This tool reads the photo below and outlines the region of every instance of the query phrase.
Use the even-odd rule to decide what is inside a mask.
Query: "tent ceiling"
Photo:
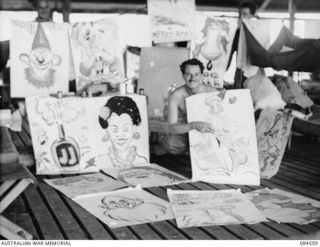
[[[118,0],[114,1],[106,0],[70,0],[71,7],[71,11],[76,12],[121,12],[125,11],[132,12],[138,11],[139,12],[146,13],[146,8],[147,0],[137,0],[133,1],[125,0]],[[236,10],[240,0],[196,0],[197,8],[201,10]],[[0,10],[31,10],[32,8],[31,0],[0,0]],[[260,8],[264,3],[268,3],[264,11],[280,11],[284,12],[288,11],[288,0],[253,0]],[[320,0],[295,0],[297,12],[315,12],[320,13]],[[56,4],[57,8],[60,10],[67,0],[53,0]]]

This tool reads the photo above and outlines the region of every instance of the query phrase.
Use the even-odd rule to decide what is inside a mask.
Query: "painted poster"
[[[151,19],[151,23],[152,39],[155,43],[164,42],[169,42],[186,41],[191,40],[195,38],[195,0],[148,0],[148,14]]]
[[[144,188],[150,187],[171,185],[185,182],[189,182],[189,179],[167,169],[155,164],[148,164],[145,166],[133,167],[123,170],[119,171],[119,176],[116,178],[132,186],[136,186],[139,185]]]
[[[202,12],[197,12],[197,39],[191,42],[191,57],[194,57],[198,59],[203,63],[205,67],[202,78],[203,83],[212,85],[219,88],[223,88],[223,79],[227,66],[235,33],[237,28],[237,18],[217,17],[209,16]]]
[[[35,95],[47,95],[58,91],[67,92],[69,85],[69,54],[68,27],[66,23],[56,23],[48,22],[44,23],[30,22],[12,21],[12,36],[10,44],[11,64],[10,68],[11,70],[11,97],[23,97]]]
[[[278,189],[273,189],[263,188],[265,189],[256,190],[245,194],[255,204],[258,210],[260,210],[265,217],[278,223],[287,223],[306,224],[320,220],[320,202],[309,198],[292,193],[288,192]]]
[[[262,111],[258,120],[256,129],[257,133],[257,139],[259,156],[260,173],[262,178],[266,178],[268,179],[275,175],[278,171],[283,157],[290,133],[293,120],[293,117],[289,114],[273,110],[267,108]]]
[[[185,83],[180,70],[180,64],[189,58],[189,49],[179,48],[171,48],[154,47],[150,48],[142,48],[140,60],[139,82],[137,87],[143,88],[148,98],[148,118],[157,116],[158,112],[162,113],[166,104],[168,104],[168,98],[169,94],[168,89],[172,87],[173,83],[177,87]]]
[[[74,62],[77,88],[77,90],[80,90],[89,84],[107,82],[114,84],[124,81],[124,74],[123,61],[119,39],[118,23],[116,18],[110,18],[91,22],[83,22],[73,23],[71,27],[71,43]]]
[[[250,202],[248,198],[238,190],[203,191],[181,191],[168,189],[168,196],[179,228],[194,227],[215,225],[244,224],[254,224],[259,222],[268,221],[257,209],[254,204]]]
[[[33,146],[36,162],[36,166],[37,174],[61,174],[76,173],[97,172],[99,169],[94,139],[91,128],[87,123],[87,114],[81,98],[77,97],[68,97],[59,99],[54,97],[40,96],[26,97],[26,104]]]
[[[119,171],[136,166],[146,165],[149,161],[149,139],[147,114],[146,105],[146,100],[145,96],[134,94],[130,94],[123,96],[113,95],[109,95],[100,97],[86,98],[83,99],[85,105],[88,118],[88,124],[93,128],[92,136],[94,136],[100,167],[107,173],[116,178]]]
[[[248,29],[262,46],[266,49],[268,49],[270,45],[270,24],[271,20],[244,19],[246,20],[242,20]],[[246,44],[245,33],[243,29],[243,24],[240,31],[238,47],[237,64],[237,68],[240,68],[244,73],[247,78],[258,73],[259,67],[251,65],[249,57],[247,53],[247,48]]]
[[[96,195],[80,197],[73,199],[85,209],[111,228],[121,227],[165,220],[174,219],[173,214],[169,203],[139,188],[129,188]]]
[[[65,194],[67,197],[73,198],[84,195],[104,192],[117,190],[118,189],[128,187],[125,183],[121,182],[101,173],[94,173],[92,174],[78,175],[65,177],[61,178],[51,179],[44,179],[45,182],[54,188]]]
[[[214,133],[201,133],[195,130],[189,132],[190,149],[192,169],[192,180],[197,181],[203,181],[213,183],[236,184],[259,185],[260,181],[258,154],[255,128],[254,113],[249,89],[241,89],[239,90],[230,90],[226,91],[224,98],[219,97],[219,92],[200,94],[186,98],[188,122],[199,121],[210,122],[214,129]]]

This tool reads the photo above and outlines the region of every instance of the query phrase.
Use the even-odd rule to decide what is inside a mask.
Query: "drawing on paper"
[[[257,123],[257,139],[259,155],[259,161],[260,167],[261,177],[266,178],[270,178],[278,172],[282,159],[289,136],[293,119],[289,114],[271,110],[272,109],[264,109],[261,113]]]
[[[12,39],[10,43],[11,65],[11,97],[24,97],[32,95],[36,95],[53,93],[59,91],[68,92],[69,64],[69,56],[68,35],[67,24],[63,23],[46,23],[28,22],[12,21]]]
[[[175,191],[169,190],[168,193],[169,199],[179,228],[215,225],[240,224],[251,224],[267,220],[263,216],[245,196],[239,191],[232,190],[218,191]]]
[[[93,173],[95,174],[79,175],[64,178],[50,179],[45,179],[44,181],[56,189],[60,191],[66,195],[71,198],[84,195],[104,192],[108,191],[112,191],[117,189],[126,187],[126,184],[120,182],[100,173]]]
[[[259,183],[259,172],[258,161],[254,129],[253,108],[251,112],[245,113],[241,116],[239,112],[243,112],[243,106],[241,110],[241,105],[246,104],[251,104],[249,95],[241,94],[238,89],[239,95],[235,92],[227,93],[223,100],[218,95],[218,93],[211,93],[201,97],[189,97],[187,100],[188,121],[204,121],[210,123],[214,129],[213,133],[202,133],[194,131],[189,132],[193,179],[208,181],[219,183]]]
[[[194,38],[195,26],[195,0],[174,0],[176,1],[168,0],[148,0],[148,13],[151,19],[152,38],[154,42],[168,42],[183,41],[190,40]]]
[[[137,164],[147,163],[148,159],[137,153],[137,146],[131,144],[132,140],[141,138],[138,128],[141,123],[141,118],[138,106],[134,100],[129,97],[123,96],[115,96],[110,98],[102,108],[101,108],[99,116],[99,123],[101,127],[106,130],[104,138],[104,141],[110,141],[111,145],[108,150],[108,157],[113,166],[119,170],[127,169],[132,167]]]
[[[265,216],[266,217],[279,223],[289,223],[306,224],[320,220],[320,202],[306,197],[291,193],[278,189],[272,189],[264,188],[266,189],[256,190],[245,194],[248,196],[248,197]]]
[[[225,72],[229,58],[230,53],[233,39],[235,34],[237,24],[236,19],[232,18],[224,18],[210,17],[199,13],[197,16],[199,23],[203,23],[199,32],[199,38],[193,41],[192,42],[191,49],[192,57],[195,57],[201,60],[205,64],[205,69],[202,78],[203,83],[212,85],[218,87],[223,87],[223,76]]]
[[[30,123],[32,138],[37,164],[37,174],[51,174],[77,172],[83,172],[98,171],[98,166],[96,160],[96,156],[94,152],[94,146],[89,127],[86,124],[86,115],[83,104],[82,105],[79,98],[68,98],[58,99],[51,97],[31,97],[26,100]]]
[[[142,166],[134,167],[120,171],[118,179],[130,185],[135,186],[139,185],[144,188],[149,187],[162,186],[175,184],[188,181],[187,178],[173,172],[164,168],[154,164],[149,164],[146,166]]]
[[[108,82],[114,84],[122,81],[124,77],[123,70],[123,62],[119,42],[118,26],[114,19],[110,19],[98,20],[100,21],[76,23],[72,25],[71,43],[73,48],[73,52],[77,85],[77,90],[81,89],[89,84],[94,83]]]
[[[29,54],[23,53],[19,56],[20,60],[28,66],[25,69],[25,75],[27,80],[36,87],[40,88],[44,87],[47,88],[51,87],[54,83],[54,78],[56,71],[54,67],[61,64],[61,57],[56,54],[52,54],[51,46],[42,27],[41,23],[38,23],[37,29],[32,45],[31,50]]]
[[[130,188],[128,189],[119,190],[112,192],[106,193],[103,195],[90,195],[86,197],[75,199],[75,201],[110,227],[119,227],[139,224],[164,220],[172,219],[173,215],[169,203],[161,199],[154,196],[147,192],[137,188],[135,189]]]

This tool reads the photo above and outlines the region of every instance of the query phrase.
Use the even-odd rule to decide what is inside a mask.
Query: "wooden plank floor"
[[[244,239],[272,239],[272,240],[289,238],[294,239],[300,239],[304,236],[320,231],[320,222],[305,225],[289,224],[278,224],[274,222],[267,222],[251,225],[235,225],[202,227],[179,229],[174,220],[165,221],[126,227],[111,229],[81,207],[61,193],[55,190],[42,181],[43,177],[38,176],[39,187],[30,187],[10,205],[4,213],[5,216],[31,233],[35,239],[68,239],[77,240],[82,239],[109,240],[113,239],[132,240],[138,239],[159,240],[163,239],[180,240],[196,239],[200,240],[219,239],[229,240]],[[166,189],[189,190],[216,190],[240,188],[243,192],[247,192],[265,187],[282,189],[310,197],[320,201],[320,143],[304,136],[293,136],[292,140],[291,149],[286,151],[283,160],[279,173],[270,180],[261,179],[261,186],[243,186],[219,184],[212,184],[200,182],[188,183],[169,186],[148,188],[147,191],[161,198],[168,200]],[[183,156],[162,155],[152,157],[152,162],[156,163],[187,176],[191,177],[190,162],[189,157]],[[24,126],[24,133],[11,133],[18,151],[27,152],[32,150],[28,126]]]

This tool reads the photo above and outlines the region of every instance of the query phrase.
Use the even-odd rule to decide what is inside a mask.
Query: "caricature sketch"
[[[259,155],[259,160],[261,176],[263,178],[270,178],[278,172],[282,159],[289,136],[293,120],[293,117],[289,114],[276,111],[269,109],[264,109],[261,113],[257,123],[257,139]]]
[[[97,151],[101,167],[105,172],[116,178],[118,177],[118,171],[137,166],[145,165],[149,163],[148,121],[147,123],[146,102],[145,97],[140,95],[116,96],[110,95],[107,96],[85,99],[86,110],[88,113],[89,123],[93,130],[97,147]]]
[[[205,69],[202,78],[203,83],[211,85],[217,87],[223,87],[223,77],[226,70],[229,57],[233,40],[237,26],[237,20],[234,18],[212,17],[208,16],[204,13],[198,12],[196,16],[197,20],[197,29],[199,34],[197,38],[191,42],[191,51],[192,57],[195,57],[202,61],[205,66]]]
[[[168,190],[169,199],[179,228],[215,225],[240,224],[252,224],[267,220],[263,216],[255,207],[240,191],[236,190],[210,191],[182,191]]]
[[[73,49],[73,56],[75,65],[75,69],[77,86],[78,91],[87,85],[93,83],[97,83],[108,82],[114,84],[122,81],[124,77],[123,66],[123,61],[120,48],[118,27],[116,19],[105,19],[92,22],[84,22],[72,24],[71,44]]]
[[[148,0],[148,13],[151,18],[151,22],[152,40],[157,43],[160,42],[171,42],[191,40],[195,37],[195,0],[164,0],[160,1],[156,0]]]
[[[53,97],[39,96],[26,98],[26,102],[34,151],[36,159],[38,174],[53,174],[98,171],[98,164],[96,160],[96,155],[93,141],[89,128],[86,124],[86,118],[85,109],[80,98],[74,97],[58,99]]]
[[[149,164],[145,166],[134,167],[123,170],[119,172],[119,176],[116,178],[130,185],[135,186],[139,185],[144,188],[150,187],[170,185],[188,181],[188,179],[180,175],[155,164]]]
[[[23,97],[31,95],[52,93],[59,91],[68,92],[69,66],[69,59],[68,32],[66,24],[27,22],[12,21],[13,36],[10,45],[12,60],[11,72],[12,82],[11,95],[15,97]]]
[[[270,189],[266,188],[246,193],[248,197],[264,215],[268,219],[276,221],[278,223],[289,223],[306,224],[320,220],[320,202],[309,198],[292,193],[288,192],[278,189]]]
[[[129,188],[106,193],[105,194],[93,195],[89,197],[78,198],[73,199],[79,204],[102,221],[112,228],[132,225],[165,220],[172,219],[173,215],[169,203],[145,191],[138,188],[133,189]]]
[[[111,191],[122,188],[126,187],[126,184],[123,183],[100,173],[93,173],[95,174],[77,175],[68,177],[53,179],[44,179],[45,182],[54,188],[60,191],[70,198],[74,198],[78,196],[84,195],[104,192]]]
[[[199,180],[216,183],[258,184],[259,184],[259,170],[255,131],[255,126],[251,99],[248,90],[233,90],[227,91],[223,100],[219,97],[217,92],[191,96],[186,99],[187,105],[188,121],[203,121],[211,123],[214,129],[214,133],[200,133],[196,131],[189,132],[193,180]],[[245,112],[243,106],[247,106]]]

